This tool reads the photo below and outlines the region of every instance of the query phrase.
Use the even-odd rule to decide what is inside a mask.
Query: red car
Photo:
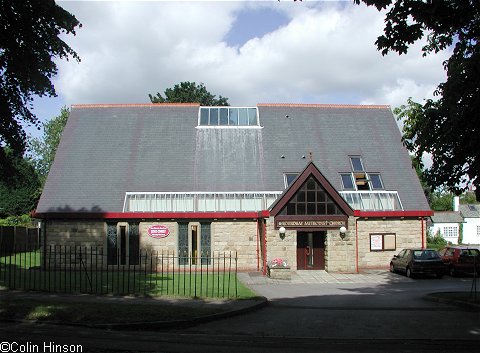
[[[476,273],[477,276],[480,275],[480,253],[479,249],[462,246],[448,246],[440,250],[439,249],[439,254],[447,268],[447,273],[449,273],[452,277],[456,275],[461,273],[468,274],[472,274]]]

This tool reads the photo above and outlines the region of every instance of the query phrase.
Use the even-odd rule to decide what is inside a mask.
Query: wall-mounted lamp
[[[347,231],[346,227],[342,226],[339,230],[341,239],[344,239],[346,237],[346,233]]]
[[[286,237],[285,236],[286,231],[285,226],[284,228],[283,226],[279,228],[279,235],[282,240]]]

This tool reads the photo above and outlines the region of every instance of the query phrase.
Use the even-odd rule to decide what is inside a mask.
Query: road
[[[74,327],[61,327],[49,325],[11,324],[0,328],[1,341],[36,344],[42,349],[44,342],[81,345],[84,352],[286,352],[469,352],[478,350],[480,342],[480,312],[424,300],[427,293],[470,290],[471,279],[446,277],[442,280],[430,279],[421,279],[379,283],[351,284],[296,284],[258,285],[253,289],[270,299],[269,306],[258,311],[243,315],[198,325],[190,328],[159,332],[131,332],[103,331]]]

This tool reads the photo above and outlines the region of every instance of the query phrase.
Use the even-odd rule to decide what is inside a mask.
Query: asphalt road
[[[185,329],[157,332],[140,331],[134,332],[103,331],[76,327],[62,327],[51,325],[11,324],[2,326],[0,330],[1,341],[10,344],[4,352],[13,351],[12,341],[22,345],[24,349],[38,346],[38,351],[52,352],[50,342],[60,345],[80,345],[83,352],[330,352],[476,352],[480,343],[480,312],[425,300],[424,295],[433,292],[462,291],[471,289],[471,278],[445,278],[441,280],[431,279],[420,279],[378,284],[296,284],[258,285],[253,289],[269,298],[271,305],[256,312],[203,324]]]

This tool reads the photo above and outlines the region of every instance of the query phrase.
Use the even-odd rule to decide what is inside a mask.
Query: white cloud
[[[203,82],[211,93],[228,97],[233,105],[253,105],[260,102],[356,103],[388,104],[395,106],[404,103],[410,95],[417,101],[430,96],[436,86],[445,79],[442,64],[446,57],[445,53],[422,58],[419,45],[415,45],[408,55],[398,56],[395,52],[383,57],[376,49],[374,42],[383,29],[383,16],[374,9],[349,3],[304,5],[296,3],[272,2],[261,6],[273,6],[289,15],[290,23],[259,38],[253,38],[241,47],[230,47],[224,40],[240,10],[260,6],[246,2],[97,2],[91,3],[66,2],[59,4],[76,15],[83,25],[75,38],[67,37],[67,41],[78,53],[82,59],[81,64],[61,62],[59,74],[55,82],[57,91],[68,103],[148,102],[148,93],[160,92],[182,81]]]

